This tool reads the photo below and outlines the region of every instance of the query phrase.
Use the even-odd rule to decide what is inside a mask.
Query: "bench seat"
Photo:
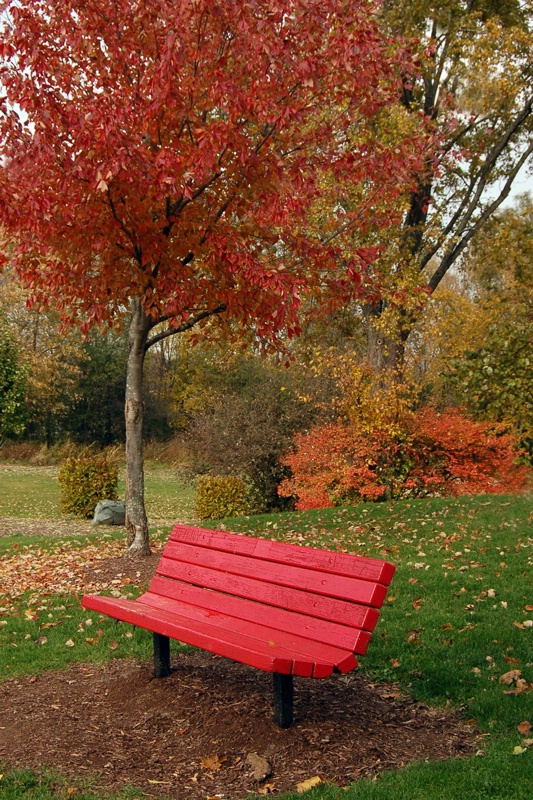
[[[170,673],[168,641],[172,638],[276,675],[276,721],[283,727],[292,722],[292,676],[324,678],[335,672],[347,673],[357,666],[357,656],[365,654],[395,567],[385,561],[188,526],[175,525],[148,590],[135,601],[87,594],[82,601],[84,607],[154,632],[155,673],[159,678]]]

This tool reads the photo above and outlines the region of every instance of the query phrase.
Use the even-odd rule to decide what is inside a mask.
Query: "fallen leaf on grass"
[[[296,790],[298,793],[302,793],[308,790],[321,783],[322,783],[322,779],[318,776],[315,776],[297,784]]]
[[[529,685],[524,679],[517,679],[514,689],[504,691],[504,694],[511,695],[518,695],[529,691],[533,688],[533,684]]]
[[[420,635],[419,637],[420,631],[418,630],[409,630],[407,636],[407,643],[410,644],[418,644],[420,641]]]
[[[510,685],[519,679],[521,675],[521,670],[513,669],[501,675],[498,680],[500,684]]]
[[[462,633],[466,631],[475,629],[476,625],[472,623],[467,623],[466,625],[458,630],[459,633]]]
[[[109,558],[120,556],[123,552],[123,543],[118,540],[84,544],[78,547],[68,547],[59,542],[49,547],[26,546],[22,549],[14,549],[14,556],[2,558],[0,562],[0,602],[4,613],[10,612],[16,599],[28,591],[34,592],[31,601],[32,605],[25,612],[25,616],[28,620],[37,619],[36,611],[32,606],[51,593],[62,594],[98,593],[112,587],[109,579],[94,577],[88,578],[88,571],[95,573],[102,562]],[[120,581],[121,588],[132,583],[127,577]]]
[[[75,642],[71,639],[70,639],[65,642],[65,646],[69,647],[73,647],[75,646]]]
[[[513,755],[521,755],[527,751],[527,748],[523,747],[518,745],[519,746],[515,746],[513,750]]]
[[[401,662],[397,659],[396,658],[392,658],[391,660],[390,658],[390,663],[393,668],[397,668],[401,666]]]
[[[506,655],[503,655],[503,658],[506,663],[511,664],[521,664],[520,660],[514,657]]]
[[[522,722],[517,726],[517,728],[520,734],[524,736],[528,736],[531,731],[532,727],[531,723],[527,720]]]

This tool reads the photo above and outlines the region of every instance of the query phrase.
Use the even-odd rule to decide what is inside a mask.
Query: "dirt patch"
[[[172,676],[161,680],[152,679],[150,662],[112,661],[108,666],[76,665],[67,671],[43,673],[35,678],[4,681],[0,686],[2,721],[0,729],[0,762],[15,767],[53,767],[73,779],[82,776],[96,777],[97,788],[115,791],[128,783],[154,796],[162,795],[199,800],[209,796],[240,798],[251,792],[273,793],[294,790],[298,783],[315,776],[342,785],[385,769],[400,768],[410,761],[470,756],[479,745],[472,728],[455,716],[425,706],[401,695],[395,686],[371,683],[360,672],[321,681],[295,679],[295,725],[286,731],[278,728],[272,720],[271,676],[200,651],[174,655]],[[248,756],[254,753],[267,760],[272,772],[263,782],[256,781]]]
[[[104,667],[82,664],[61,672],[46,672],[31,678],[5,680],[0,685],[0,762],[13,767],[54,767],[68,777],[91,776],[100,790],[115,790],[129,783],[153,796],[166,795],[185,800],[198,800],[213,796],[240,798],[253,791],[267,794],[294,790],[298,783],[315,776],[342,785],[385,769],[400,768],[410,761],[468,756],[480,746],[474,730],[457,716],[424,706],[401,694],[395,686],[370,682],[360,671],[319,681],[295,679],[295,725],[286,731],[278,728],[272,720],[272,676],[198,650],[173,655],[171,676],[161,680],[152,679],[152,664],[115,660]],[[86,577],[106,582],[119,574],[137,584],[149,583],[160,555],[156,554],[146,559],[108,558]],[[262,781],[255,780],[248,756],[254,753],[267,760],[272,773]]]
[[[95,529],[91,524],[91,520],[83,520],[63,518],[56,519],[44,518],[27,519],[11,517],[0,517],[0,536],[13,536],[17,535],[32,536],[77,536],[86,534],[95,533]]]

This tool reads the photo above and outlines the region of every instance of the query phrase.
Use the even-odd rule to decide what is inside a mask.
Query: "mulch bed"
[[[104,667],[77,664],[67,671],[45,673],[30,679],[11,679],[0,683],[2,719],[0,730],[0,761],[16,767],[54,767],[67,777],[96,776],[96,785],[103,789],[118,789],[129,783],[154,796],[166,794],[179,798],[243,797],[250,792],[270,793],[294,790],[298,783],[315,776],[343,785],[386,768],[400,768],[410,761],[471,755],[478,747],[473,729],[453,715],[425,706],[399,694],[393,686],[371,683],[360,672],[321,681],[295,679],[295,726],[283,731],[272,722],[271,676],[199,651],[174,656],[172,676],[163,680],[152,679],[150,662],[140,664],[117,660]],[[262,782],[256,780],[247,757],[254,752],[269,762],[273,773]]]
[[[295,726],[283,731],[272,722],[272,676],[199,650],[173,655],[173,671],[169,679],[153,680],[151,662],[140,663],[115,659],[104,667],[88,664],[75,665],[66,671],[41,673],[37,677],[4,680],[0,685],[0,762],[10,767],[55,768],[68,778],[91,777],[100,790],[116,790],[129,783],[154,797],[165,795],[185,800],[212,798],[243,798],[251,792],[270,794],[295,790],[297,784],[315,776],[342,785],[386,769],[400,768],[410,761],[468,756],[477,751],[481,742],[474,729],[457,715],[429,708],[400,693],[396,686],[370,682],[360,671],[319,681],[295,679]],[[160,556],[134,561],[119,557],[99,563],[98,579],[130,575],[136,584],[149,582]],[[262,780],[254,776],[253,753],[268,761],[272,773]]]

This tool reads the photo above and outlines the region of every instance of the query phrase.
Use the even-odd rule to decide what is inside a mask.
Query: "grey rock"
[[[94,516],[92,522],[93,525],[105,524],[106,525],[125,525],[125,504],[123,501],[103,500],[97,504],[94,512]]]
[[[272,767],[268,761],[256,753],[248,753],[246,760],[251,766],[253,770],[253,777],[258,782],[262,782],[272,774]]]

